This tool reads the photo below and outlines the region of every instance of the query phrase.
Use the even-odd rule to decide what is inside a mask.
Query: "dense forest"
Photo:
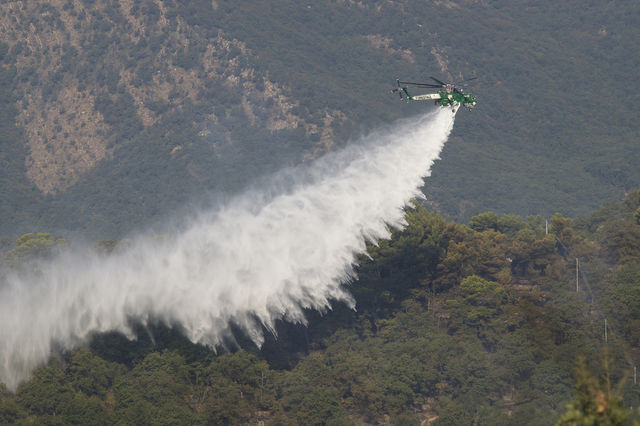
[[[640,388],[634,371],[640,356],[640,191],[634,191],[622,202],[612,201],[585,218],[572,220],[557,213],[547,220],[542,216],[497,215],[491,211],[474,216],[467,225],[453,223],[417,204],[407,211],[407,227],[368,251],[359,261],[358,279],[348,285],[357,302],[356,311],[338,303],[326,314],[308,312],[308,327],[282,322],[259,349],[238,331],[229,351],[215,351],[189,342],[176,327],[136,325],[137,340],[129,340],[117,333],[96,334],[87,347],[57,354],[13,394],[0,384],[0,423],[20,424],[396,424],[458,425],[463,424],[624,424],[638,418]],[[3,262],[7,268],[19,268],[28,258],[52,256],[66,244],[66,239],[43,233],[22,235],[16,242],[3,240]],[[101,239],[96,245],[108,255],[119,242]]]
[[[308,4],[294,1],[158,0],[119,2],[108,0],[54,0],[46,2],[8,1],[0,3],[0,92],[0,234],[12,238],[40,229],[92,238],[119,237],[203,197],[236,192],[255,180],[282,167],[306,161],[400,117],[423,113],[431,106],[403,104],[388,93],[396,78],[422,80],[434,75],[449,82],[478,76],[468,88],[480,99],[475,111],[460,115],[427,189],[432,208],[447,218],[464,221],[481,212],[583,216],[609,198],[618,197],[640,185],[638,125],[632,106],[638,104],[638,56],[633,54],[638,39],[640,8],[635,1],[539,1],[531,2],[450,0],[318,1]]]

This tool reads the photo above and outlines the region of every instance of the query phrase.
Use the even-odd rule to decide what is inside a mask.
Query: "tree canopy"
[[[548,235],[540,218],[483,214],[466,226],[450,222],[418,205],[407,211],[407,227],[369,250],[370,256],[359,259],[358,280],[350,286],[358,303],[357,312],[340,305],[324,315],[308,312],[309,327],[278,322],[278,337],[269,336],[261,349],[239,337],[237,350],[219,354],[188,341],[180,332],[158,325],[137,328],[138,340],[130,341],[114,333],[96,334],[89,347],[72,350],[39,369],[13,393],[0,386],[0,423],[125,424],[354,424],[388,422],[395,424],[461,424],[619,424],[636,419],[635,409],[640,403],[640,387],[634,383],[633,369],[640,328],[640,260],[629,254],[640,248],[633,237],[611,241],[610,235],[621,235],[636,224],[637,192],[624,201],[607,205],[587,219],[571,220],[559,215],[552,217]],[[4,256],[18,262],[47,254],[63,240],[48,234],[29,234],[4,247]],[[575,290],[575,257],[580,257],[582,271],[580,291]],[[103,240],[106,257],[118,241]],[[602,319],[608,319],[608,341],[604,342]]]

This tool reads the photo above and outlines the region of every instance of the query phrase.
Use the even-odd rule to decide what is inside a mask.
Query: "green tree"
[[[565,217],[558,213],[557,213],[552,216],[550,223],[550,232],[555,235],[558,240],[562,245],[565,250],[570,246],[573,241],[574,236],[573,223],[571,219]]]
[[[505,214],[498,220],[497,225],[497,230],[502,233],[509,235],[513,235],[514,234],[526,226],[521,216],[512,214]]]
[[[629,261],[617,267],[613,275],[607,281],[607,291],[605,301],[606,306],[612,317],[616,319],[630,345],[636,346],[640,344],[640,262]]]
[[[68,371],[68,375],[74,388],[79,390],[89,396],[94,395],[104,397],[106,393],[112,386],[116,378],[124,374],[126,370],[124,366],[106,361],[94,355],[89,349],[83,348],[71,351],[67,367]]]
[[[581,425],[625,425],[631,414],[630,410],[626,409],[622,404],[622,398],[611,390],[608,382],[603,384],[589,373],[584,357],[579,357],[576,369],[576,375],[575,396],[572,402],[567,406],[567,410],[558,420],[556,424],[558,426]]]
[[[187,399],[190,390],[189,369],[182,357],[175,352],[165,351],[161,353],[151,353],[127,375],[119,377],[115,382],[113,388],[116,404],[114,415],[117,421],[124,424],[203,424],[204,420],[188,406]]]
[[[98,426],[108,424],[113,424],[113,418],[111,413],[104,405],[102,400],[95,396],[88,396],[81,392],[77,392],[74,396],[65,414],[64,419],[66,424],[85,425]]]
[[[74,396],[73,390],[70,383],[66,377],[59,361],[54,361],[45,367],[38,369],[30,380],[19,387],[16,395],[17,401],[31,412],[37,415],[60,415],[67,412],[73,400]]]
[[[352,424],[347,413],[342,406],[339,396],[333,388],[321,386],[311,386],[304,389],[299,389],[294,393],[286,393],[283,397],[283,405],[289,416],[295,420],[298,424],[311,425],[347,425]]]
[[[616,262],[622,262],[631,259],[636,259],[640,258],[640,226],[634,221],[626,219],[617,222],[608,227],[604,236],[604,242],[605,252],[608,256],[609,260]]]
[[[511,260],[511,269],[513,274],[519,276],[543,276],[550,275],[552,266],[555,264],[557,256],[555,246],[555,239],[553,235],[539,237],[530,229],[525,228],[517,232],[508,248],[507,253]]]
[[[506,293],[503,287],[498,283],[485,280],[477,276],[473,275],[466,278],[462,281],[459,288],[460,296],[455,301],[451,302],[452,306],[464,323],[471,327],[480,327],[486,323],[500,312],[501,306],[506,297]]]
[[[214,392],[215,398],[208,398],[207,407],[209,414],[209,421],[222,422],[222,416],[226,418],[225,422],[237,423],[247,421],[252,412],[258,409],[270,409],[274,407],[276,398],[274,388],[274,375],[266,361],[262,360],[255,355],[244,350],[240,350],[232,354],[227,354],[214,358],[209,366],[204,369],[207,378],[214,387],[227,388],[225,392]],[[229,399],[232,395],[241,396],[239,403],[223,406],[221,397],[224,393],[224,399]],[[214,406],[219,407],[221,410],[213,410]]]
[[[11,397],[8,393],[4,384],[0,383],[0,424],[15,424],[17,420],[21,418],[26,417],[27,413],[25,409],[21,405],[17,403],[16,399]]]
[[[490,212],[486,212],[475,216],[470,220],[469,225],[470,228],[476,231],[481,232],[488,230],[498,230],[498,217],[496,213]]]
[[[434,279],[434,285],[438,291],[446,290],[457,285],[466,277],[473,275],[477,275],[485,279],[498,281],[506,285],[510,280],[510,265],[506,256],[507,240],[505,235],[492,230],[487,230],[483,232],[475,232],[455,224],[455,227],[446,229],[449,241],[444,255],[437,267],[437,273]]]
[[[45,258],[54,254],[56,250],[66,246],[68,241],[61,237],[55,237],[49,233],[29,233],[23,235],[15,241],[17,246],[6,253],[7,258],[10,264],[16,266],[29,259],[38,258]]]

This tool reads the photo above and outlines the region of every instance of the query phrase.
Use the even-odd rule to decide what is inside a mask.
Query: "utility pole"
[[[605,343],[608,343],[607,325],[607,320],[605,317],[604,322],[604,329]]]
[[[545,217],[545,235],[548,235],[548,221]]]
[[[576,292],[580,291],[579,290],[579,260],[580,259],[576,258]]]

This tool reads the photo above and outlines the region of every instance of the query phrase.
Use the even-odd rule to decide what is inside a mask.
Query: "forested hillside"
[[[624,1],[392,0],[191,0],[18,0],[0,2],[0,263],[2,371],[24,368],[25,375],[52,351],[49,361],[23,382],[0,384],[0,424],[531,424],[536,425],[586,423],[621,424],[640,420],[637,366],[640,356],[640,144],[638,138],[640,3]],[[372,221],[380,227],[416,192],[410,183],[424,175],[406,176],[407,198],[338,231],[357,233],[337,255],[328,243],[313,260],[324,269],[333,254],[343,275],[324,277],[333,287],[318,297],[334,301],[329,312],[306,311],[307,325],[274,320],[291,317],[284,304],[267,303],[287,291],[268,293],[259,308],[206,317],[231,329],[216,349],[192,343],[174,313],[192,306],[162,299],[167,317],[147,297],[172,286],[224,311],[225,287],[219,298],[201,294],[169,273],[138,286],[140,298],[112,290],[116,299],[134,300],[128,304],[85,303],[91,289],[106,290],[125,263],[138,272],[128,283],[135,288],[145,273],[142,243],[134,237],[162,221],[162,233],[185,232],[193,239],[181,239],[185,276],[234,248],[238,266],[210,287],[239,274],[248,283],[271,282],[253,262],[296,271],[303,282],[308,276],[307,250],[317,243],[327,215],[337,223],[353,198],[389,198],[389,191],[361,190],[364,178],[327,182],[327,203],[348,199],[340,213],[320,208],[312,218],[301,208],[294,224],[286,213],[243,196],[244,210],[229,210],[237,221],[220,221],[205,239],[202,227],[179,228],[208,206],[221,204],[283,168],[308,163],[398,119],[428,113],[434,105],[402,102],[389,92],[397,78],[420,82],[432,76],[452,82],[475,77],[466,89],[479,99],[474,111],[462,110],[424,188],[427,199],[407,210],[407,227],[375,245],[357,259],[356,276],[351,277],[352,254],[386,233],[365,232]],[[117,311],[106,306],[125,307],[117,314],[130,323],[131,337],[110,330],[128,328],[108,321],[86,325],[89,310]],[[286,231],[303,236],[294,244],[280,243],[282,258],[260,256],[275,246],[257,244]],[[91,274],[64,274],[82,261],[103,263],[110,279],[99,281]],[[65,336],[60,327],[35,300],[65,313],[80,331]],[[15,306],[52,334],[7,333],[19,329]],[[146,264],[169,272],[179,261],[170,249]],[[242,228],[260,209],[280,221],[254,220],[252,232],[233,234],[227,228]],[[311,279],[297,289],[295,308],[325,305],[307,302]],[[379,187],[407,168],[408,151],[375,186]],[[346,276],[356,309],[335,301]],[[69,260],[81,241],[96,241],[90,256]],[[169,247],[178,240],[163,234],[149,238],[149,246]],[[437,155],[452,123],[448,113],[441,140],[428,147],[429,155]],[[318,202],[304,193],[283,206]],[[372,165],[363,154],[352,161],[376,169],[389,155]],[[65,301],[61,288],[86,289]],[[273,189],[264,198],[291,195]],[[290,288],[287,274],[277,284]],[[300,223],[319,232],[305,234]],[[337,168],[312,169],[316,175]],[[341,183],[349,192],[331,190]],[[134,303],[141,313],[126,311]]]
[[[447,217],[465,220],[486,209],[502,213],[585,214],[608,199],[619,198],[640,183],[638,128],[634,106],[638,102],[637,46],[640,8],[636,2],[468,1],[320,1],[307,4],[293,1],[154,0],[117,2],[106,0],[56,0],[47,2],[9,1],[0,3],[0,91],[0,234],[14,237],[40,228],[80,234],[93,238],[115,237],[169,214],[188,202],[236,191],[283,166],[302,163],[399,117],[423,113],[433,106],[401,104],[388,93],[396,77],[419,81],[432,75],[449,80],[478,77],[469,88],[480,100],[473,113],[462,112],[426,190],[432,206]]]
[[[0,422],[22,424],[325,424],[531,424],[549,425],[560,419],[567,424],[589,415],[601,424],[618,424],[634,417],[640,402],[640,385],[634,383],[633,369],[639,361],[640,278],[640,191],[633,192],[622,202],[611,202],[584,219],[572,220],[556,213],[546,226],[543,216],[498,215],[490,211],[474,216],[467,225],[456,224],[417,205],[407,213],[408,228],[369,250],[371,257],[360,258],[359,279],[349,286],[357,302],[357,311],[338,304],[323,316],[309,311],[309,327],[279,323],[277,338],[271,335],[260,350],[239,332],[226,353],[214,354],[211,350],[188,342],[176,328],[137,326],[137,340],[131,341],[116,333],[95,334],[89,347],[61,353],[12,394],[0,386]],[[66,240],[47,234],[27,234],[15,243],[4,241],[3,260],[10,268],[18,268],[27,258],[51,256]],[[102,240],[98,245],[108,255],[119,242]]]

